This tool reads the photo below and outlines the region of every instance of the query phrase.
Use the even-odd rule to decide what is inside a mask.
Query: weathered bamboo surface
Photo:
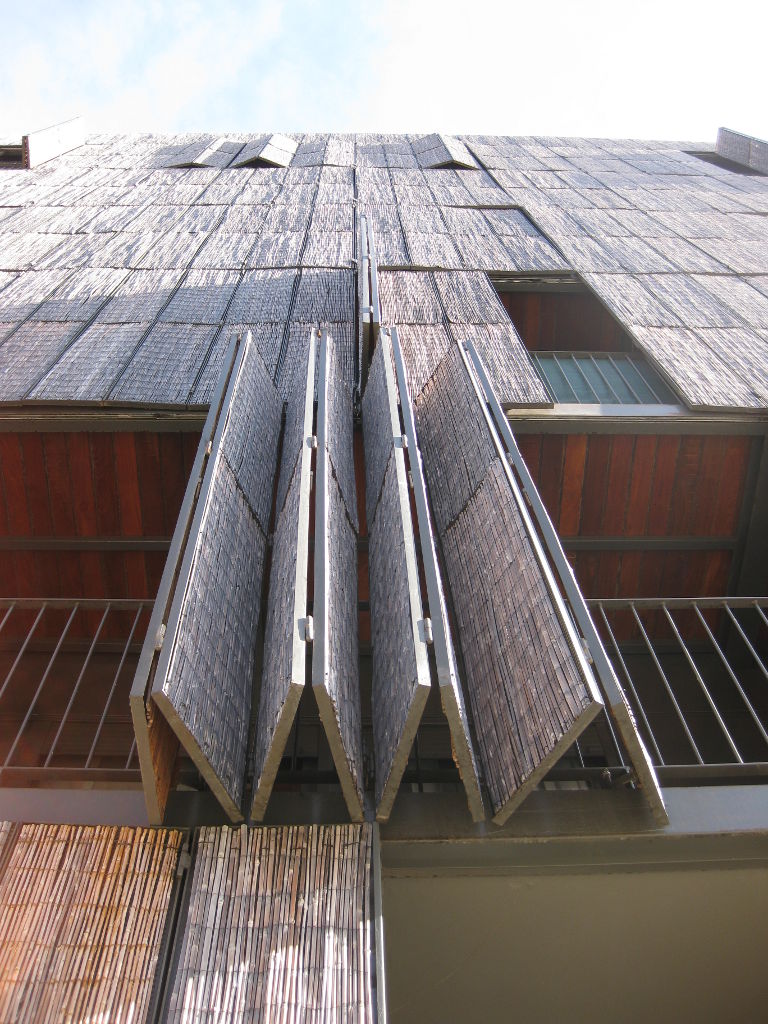
[[[302,270],[352,273],[356,258],[354,208],[364,209],[374,231],[379,266],[393,270],[436,271],[458,280],[464,275],[580,275],[608,307],[690,406],[707,409],[765,409],[768,399],[765,383],[768,252],[763,222],[768,206],[765,176],[741,173],[698,158],[693,152],[717,153],[712,145],[609,140],[382,134],[284,136],[261,134],[158,136],[99,136],[31,171],[6,171],[0,183],[0,275],[0,373],[0,400],[204,405],[211,397],[203,378],[216,380],[231,329],[286,324],[294,292],[285,293],[279,274],[294,282]],[[501,399],[525,405],[545,402],[524,362],[514,359],[505,393],[501,364],[494,382]],[[267,333],[263,355],[281,391],[278,364],[293,367],[302,336]],[[766,143],[725,131],[717,144],[746,167],[765,163]],[[185,354],[185,333],[156,331],[170,322],[181,327],[210,326],[212,335],[197,333],[193,352]],[[278,320],[253,295],[254,288],[288,304]],[[342,360],[347,382],[356,380],[355,339],[351,337]],[[515,338],[493,330],[499,360]],[[179,357],[166,388],[169,348]],[[22,340],[27,363],[11,357]],[[348,316],[319,324],[354,324]],[[403,326],[424,322],[404,318],[393,321]],[[739,338],[721,330],[749,331]]]
[[[410,502],[398,409],[398,400],[389,339],[382,334],[372,360],[363,402],[363,432],[365,449],[371,621],[373,657],[372,699],[377,817],[386,821],[402,777],[431,685]]]
[[[353,408],[351,392],[342,377],[332,337],[326,333],[322,340],[318,383],[317,470],[313,616],[316,624],[312,666],[313,690],[350,814],[356,821],[362,818],[363,790],[363,768],[358,645],[357,556],[358,519],[353,448]]]
[[[262,820],[306,680],[307,632],[311,465],[314,391],[315,343],[314,338],[308,350],[303,388],[297,384],[289,402],[283,439],[277,497],[265,631],[264,650],[254,752],[254,779],[251,818]]]
[[[600,709],[582,671],[534,550],[481,405],[456,347],[445,357],[415,404],[419,439],[436,527],[440,538],[463,654],[469,699],[480,759],[497,821],[503,821]]]
[[[168,1020],[175,1024],[221,1022],[373,1022],[371,887],[371,825],[317,826],[275,828],[202,828],[198,841],[182,949],[169,1000]]]
[[[250,718],[256,638],[261,614],[262,584],[283,407],[255,346],[248,341],[218,449],[211,454],[210,481],[197,534],[190,537],[191,564],[185,554],[180,583],[169,617],[168,653],[161,657],[153,687],[153,698],[229,813],[236,818],[242,803]]]
[[[142,1022],[146,1020],[182,837],[178,831],[106,827],[22,825],[0,880],[0,1020],[25,1024],[66,1021]]]

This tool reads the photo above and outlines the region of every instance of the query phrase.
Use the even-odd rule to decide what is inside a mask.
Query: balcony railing
[[[141,784],[128,701],[129,689],[152,607],[152,600],[16,599],[0,598],[0,786],[114,783],[125,785]]]
[[[531,352],[531,357],[554,403],[643,406],[650,405],[675,405],[680,401],[653,369],[641,357],[624,353],[588,352],[542,352]]]
[[[662,781],[673,782],[758,778],[768,774],[768,598],[705,598],[691,599],[612,599],[587,602],[634,712],[639,727]]]

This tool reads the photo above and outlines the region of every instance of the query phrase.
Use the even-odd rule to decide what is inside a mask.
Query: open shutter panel
[[[374,741],[377,819],[388,819],[430,690],[430,674],[406,471],[389,337],[382,333],[371,363],[363,403],[363,430],[365,447],[367,520],[369,539],[370,597],[373,658],[372,709]]]
[[[277,491],[275,524],[268,600],[264,654],[257,722],[254,767],[254,791],[251,812],[253,820],[262,821],[305,683],[308,635],[307,596],[311,473],[317,332],[312,330],[303,388],[298,384],[289,398]]]
[[[530,535],[534,537],[534,527],[525,505],[529,503],[554,566],[559,569],[559,579],[573,616],[589,649],[597,677],[609,711],[631,761],[637,781],[657,823],[662,826],[668,824],[668,816],[657,777],[647,750],[639,734],[631,710],[567,561],[558,537],[523,459],[480,356],[469,341],[462,357],[479,399],[487,404],[496,438],[497,447],[504,460],[505,472]],[[524,499],[509,464],[513,466],[525,494]]]
[[[354,821],[363,817],[363,766],[358,654],[357,549],[358,526],[353,449],[353,399],[342,376],[331,335],[323,331],[321,341],[318,393],[317,432],[318,440],[315,527],[314,600],[315,637],[312,667],[312,686],[349,812]]]
[[[432,522],[429,510],[422,458],[406,376],[406,369],[396,327],[391,329],[391,337],[398,382],[403,424],[408,445],[410,466],[419,531],[420,545],[432,627],[432,639],[441,703],[449,725],[453,756],[463,782],[471,815],[474,821],[482,821],[485,815],[480,787],[478,767],[458,671]]]
[[[263,576],[283,405],[249,334],[230,384],[229,399],[217,429],[182,562],[152,689],[152,698],[232,820],[241,820],[252,690],[256,637],[260,617]]]
[[[416,419],[430,494],[457,620],[480,759],[497,823],[502,824],[601,710],[602,702],[579,640],[546,561],[538,557],[538,547],[509,478],[509,469],[486,409],[456,346],[449,350],[416,402]]]

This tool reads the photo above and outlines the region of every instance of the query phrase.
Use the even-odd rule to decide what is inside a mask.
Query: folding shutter
[[[145,711],[148,730],[157,731],[155,714],[158,710],[179,740],[230,817],[241,821],[245,779],[256,640],[260,617],[264,567],[282,417],[282,403],[249,333],[234,365],[214,434],[196,463],[198,470],[205,464],[204,476],[190,481],[185,504],[195,505],[187,537],[184,511],[171,547],[181,558],[180,564],[169,558],[156,605],[161,624],[151,623],[132,694],[138,744],[146,743],[147,735],[141,739],[141,669],[151,676],[151,711]],[[161,815],[170,780],[158,784],[157,774],[169,775],[173,757],[173,748],[150,743],[141,762],[151,818]],[[166,617],[167,600],[173,594]]]
[[[574,618],[588,648],[596,677],[606,701],[609,711],[628,754],[643,794],[658,824],[667,825],[668,818],[661,791],[650,757],[638,732],[631,710],[601,641],[563,551],[558,537],[522,457],[481,358],[473,345],[467,342],[462,358],[478,399],[482,405],[494,432],[497,449],[501,454],[508,484],[515,498],[521,520],[542,564],[546,560],[528,509],[528,504],[536,520]],[[560,592],[556,589],[552,592],[557,596]],[[510,462],[516,474],[510,471]]]
[[[373,661],[372,712],[373,716],[377,818],[387,820],[400,783],[432,683],[426,645],[433,643],[441,696],[450,727],[455,758],[465,785],[472,816],[481,821],[483,809],[475,763],[453,655],[423,487],[418,449],[404,385],[399,391],[406,431],[402,430],[392,354],[398,338],[382,331],[372,360],[363,405]],[[431,619],[424,616],[418,569],[405,454],[408,449]]]
[[[306,371],[300,379],[305,387],[297,385],[289,398],[278,482],[263,664],[257,721],[254,766],[254,791],[251,812],[253,820],[262,820],[305,684],[307,644],[311,637],[307,612],[307,587],[312,453],[316,440],[313,435],[315,368],[318,332],[312,330],[306,360]]]
[[[600,711],[603,704],[583,649],[545,558],[540,558],[530,524],[512,486],[507,462],[485,407],[464,364],[459,348],[451,347],[416,401],[416,418],[432,506],[439,535],[459,631],[479,755],[497,823],[503,823]]]
[[[321,340],[318,388],[317,433],[318,439],[315,529],[314,594],[313,602],[315,630],[312,670],[312,685],[348,809],[353,820],[361,820],[363,815],[363,773],[358,651],[357,558],[358,525],[353,448],[353,408],[352,395],[342,376],[332,337],[324,330]]]

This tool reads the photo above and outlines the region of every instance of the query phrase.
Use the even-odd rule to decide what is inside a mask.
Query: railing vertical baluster
[[[599,602],[598,607],[605,625],[614,650],[634,700],[634,706],[641,718],[656,758],[656,764],[663,767],[665,763],[647,717],[642,703],[635,689],[633,681],[620,650],[613,631],[608,620],[603,604]]]
[[[16,606],[16,601],[11,602],[0,624],[0,632],[1,634],[7,622],[14,610]]]
[[[571,355],[570,360],[581,377],[594,398],[596,404],[600,404],[601,400],[598,394],[592,385],[587,376],[582,368],[578,359],[576,356]]]
[[[69,630],[78,609],[79,605],[75,604],[60,636],[53,652],[44,671],[40,682],[27,710],[26,714],[3,763],[3,768],[8,767],[15,753],[16,748],[29,722],[36,704],[43,689],[56,658]],[[46,607],[44,603],[33,627],[32,633]]]
[[[44,767],[49,767],[70,712],[91,659],[103,627],[111,608],[111,604],[107,603],[104,613],[91,643],[64,713],[61,719],[54,739],[44,763]]]
[[[553,352],[552,357],[554,362],[561,374],[576,403],[580,402],[578,396],[570,382],[570,381],[567,375],[564,371],[556,355]]]
[[[129,770],[131,762],[132,761],[136,751],[136,741],[135,737],[134,737],[127,759],[125,763],[125,770]]]
[[[602,380],[617,404],[622,404],[621,399],[599,366],[599,360],[598,362],[590,352],[589,358],[596,372]]]
[[[743,759],[714,701],[704,680],[667,607],[666,603],[662,603],[662,608],[683,653],[718,723],[722,732],[738,763],[743,764]]]
[[[144,605],[140,605],[138,609],[122,652],[121,658],[113,679],[112,685],[108,694],[93,741],[90,748],[84,767],[89,769],[111,703],[123,668],[132,639],[144,609]]]
[[[699,764],[703,766],[704,762],[692,735],[670,684],[652,645],[634,604],[631,601],[630,606],[643,638],[647,649],[657,669],[690,745]]]
[[[728,604],[725,604],[725,609],[754,659],[758,667],[768,681],[768,670],[749,639],[746,635],[741,625],[736,618]]]
[[[744,691],[724,652],[721,648],[697,604],[694,604],[694,609],[717,653],[725,669],[738,691],[748,711],[766,744],[768,745],[768,733],[765,729],[751,702]]]
[[[10,682],[19,663],[24,655],[34,633],[46,609],[47,604],[43,603],[33,624],[27,634],[20,650],[17,656],[7,674],[0,690],[0,698],[1,700]]]

